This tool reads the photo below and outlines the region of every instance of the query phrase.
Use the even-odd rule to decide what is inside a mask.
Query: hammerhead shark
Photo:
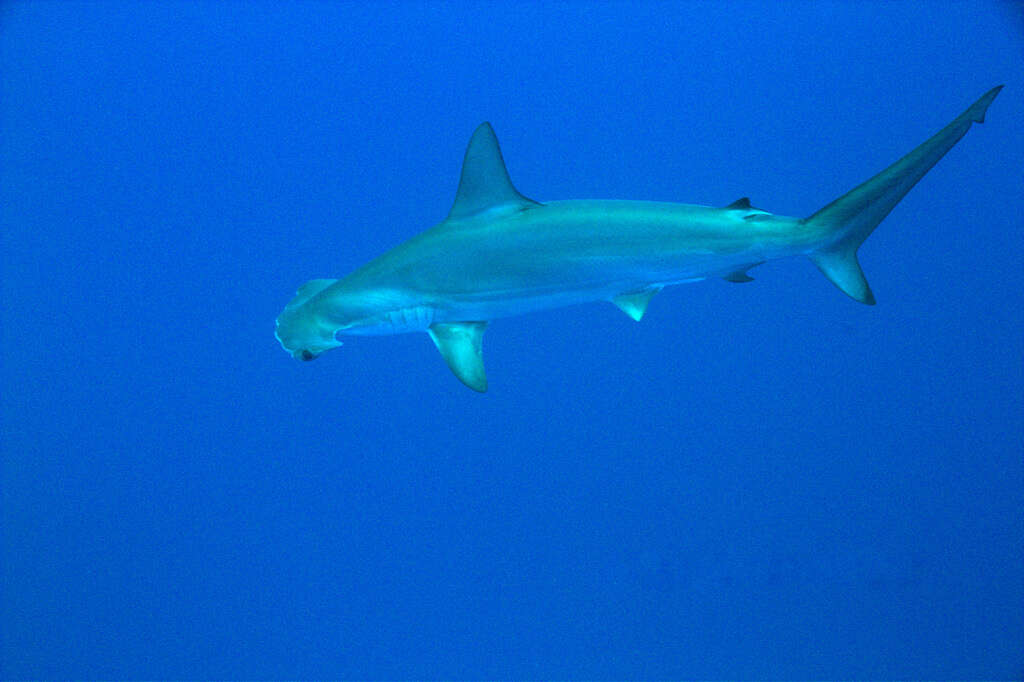
[[[608,300],[634,320],[641,320],[653,296],[666,286],[720,277],[732,282],[751,282],[748,270],[767,261],[796,255],[808,256],[829,281],[855,301],[873,306],[875,299],[857,260],[857,249],[903,197],[966,133],[973,123],[982,123],[987,109],[1003,86],[988,91],[953,121],[894,164],[806,218],[778,216],[753,206],[746,196],[722,207],[641,201],[605,200],[570,200],[541,203],[525,197],[512,185],[492,126],[485,121],[474,131],[466,151],[454,203],[445,220],[380,256],[341,279],[315,279],[303,284],[276,320],[276,336],[285,350],[301,360],[312,360],[325,351],[342,345],[337,336],[427,332],[457,378],[474,391],[487,391],[481,338],[490,320],[579,303]]]

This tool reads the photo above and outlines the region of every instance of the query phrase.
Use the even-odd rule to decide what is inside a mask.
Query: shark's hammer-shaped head
[[[284,349],[297,359],[308,361],[316,358],[325,351],[343,345],[335,339],[335,330],[323,324],[309,308],[301,306],[293,310],[285,310],[277,319],[275,334]]]
[[[418,295],[387,287],[373,288],[354,287],[349,280],[312,280],[299,289],[296,295],[277,318],[275,334],[281,344],[294,358],[306,361],[314,359],[325,351],[343,345],[336,337],[339,333],[364,335],[391,334],[412,331],[426,331],[432,322],[432,308],[423,304]]]
[[[275,335],[285,350],[292,354],[294,358],[306,361],[313,360],[325,351],[342,345],[335,337],[338,326],[325,319],[321,312],[321,307],[317,305],[317,296],[338,280],[322,279],[309,281],[299,289],[296,295],[277,318],[276,323]]]

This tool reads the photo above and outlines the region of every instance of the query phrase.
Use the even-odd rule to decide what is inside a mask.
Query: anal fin
[[[473,322],[447,323],[437,323],[430,326],[428,333],[453,373],[468,387],[479,392],[486,392],[487,384],[482,355],[482,337],[488,323],[484,321]]]

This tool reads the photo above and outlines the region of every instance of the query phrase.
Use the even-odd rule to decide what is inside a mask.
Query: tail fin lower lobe
[[[990,90],[944,128],[891,166],[824,207],[803,221],[808,228],[826,234],[834,234],[834,239],[808,256],[829,280],[850,297],[862,303],[872,305],[876,302],[857,260],[856,253],[863,242],[906,194],[966,133],[973,123],[982,123],[987,109],[1004,86],[1000,85]]]

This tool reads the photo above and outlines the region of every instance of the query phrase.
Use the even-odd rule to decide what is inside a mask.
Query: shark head
[[[275,335],[284,349],[297,359],[308,361],[315,359],[325,351],[343,345],[335,337],[336,329],[324,324],[314,312],[306,307],[299,307],[298,309],[286,310],[278,317]]]
[[[321,315],[316,304],[318,295],[333,284],[337,280],[324,279],[309,281],[299,289],[296,295],[276,320],[275,336],[281,344],[294,358],[306,361],[313,360],[325,351],[342,345],[335,337],[338,328],[338,324],[332,324]]]
[[[365,289],[353,288],[349,280],[312,280],[301,287],[293,299],[277,318],[275,334],[284,349],[297,359],[308,361],[316,358],[325,351],[343,345],[337,338],[338,334],[359,335],[378,335],[427,330],[433,322],[433,308],[423,303],[418,292],[409,293],[389,287]]]

